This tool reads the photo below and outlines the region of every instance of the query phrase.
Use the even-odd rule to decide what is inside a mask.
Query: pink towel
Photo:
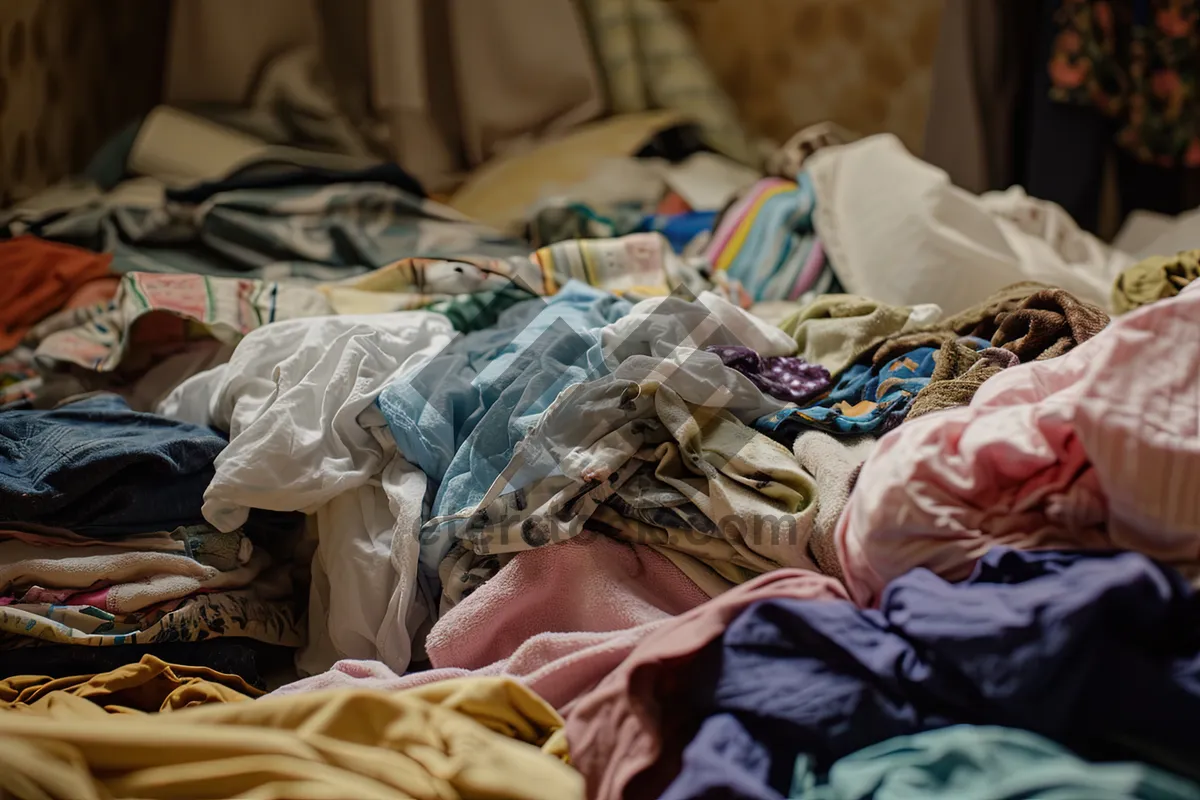
[[[1177,566],[1193,576],[1200,571],[1200,497],[1193,484],[1200,471],[1200,292],[1185,292],[1118,318],[1108,328],[1062,357],[1010,367],[983,384],[969,406],[941,411],[910,421],[884,437],[865,464],[836,531],[835,541],[849,591],[859,604],[875,605],[886,583],[916,567],[925,567],[952,581],[965,577],[984,553],[998,544],[1018,549],[1132,549]]]
[[[660,625],[708,600],[707,596],[666,558],[645,546],[620,543],[601,535],[585,534],[566,542],[520,553],[493,578],[442,618],[430,632],[425,646],[435,670],[400,677],[376,662],[341,661],[328,672],[280,688],[276,694],[351,686],[397,690],[464,675],[508,675],[520,679],[551,704],[560,708],[594,685],[619,664],[634,645]]]
[[[630,782],[646,769],[652,772],[640,778],[635,796],[658,796],[672,776],[686,741],[663,740],[661,729],[671,707],[669,687],[686,673],[690,660],[703,648],[723,634],[727,625],[749,605],[768,598],[848,600],[844,588],[833,578],[805,570],[787,569],[772,571],[731,590],[688,613],[656,625],[653,636],[643,638],[598,685],[564,709],[573,764],[584,774],[590,798],[622,798]]]
[[[426,641],[426,651],[434,668],[449,667],[479,669],[512,656],[534,635],[559,634],[569,641],[595,641],[589,634],[604,634],[634,628],[683,613],[707,601],[707,596],[665,557],[645,546],[621,543],[602,535],[588,534],[569,541],[520,553],[502,570],[435,624]]]

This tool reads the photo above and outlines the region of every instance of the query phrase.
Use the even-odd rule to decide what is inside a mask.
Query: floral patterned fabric
[[[1120,121],[1116,142],[1141,161],[1165,167],[1200,166],[1200,19],[1196,0],[1063,0],[1055,18],[1057,33],[1048,63],[1052,100],[1090,106]]]
[[[45,642],[90,646],[112,646],[169,642],[194,642],[219,637],[245,637],[266,643],[294,647],[302,645],[305,639],[300,610],[290,602],[269,601],[248,590],[193,595],[128,614],[114,614],[89,606],[67,606],[48,604],[17,604],[0,607],[0,651]]]

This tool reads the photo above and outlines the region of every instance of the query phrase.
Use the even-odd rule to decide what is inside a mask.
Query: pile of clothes
[[[0,248],[0,364],[0,795],[27,798],[315,797],[710,798],[833,800],[1066,797],[1200,800],[1200,638],[1200,505],[1190,479],[1200,462],[1199,250],[1136,261],[1080,231],[1056,208],[1019,193],[968,196],[884,136],[774,158],[795,174],[759,177],[702,226],[703,243],[584,225],[570,238],[521,239],[493,232],[425,196],[399,169],[230,177],[135,208],[110,199],[9,221]]]

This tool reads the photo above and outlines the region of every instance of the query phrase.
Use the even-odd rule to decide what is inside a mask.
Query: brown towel
[[[1016,354],[1021,362],[1046,359],[1060,356],[1099,333],[1109,322],[1109,316],[1098,307],[1080,300],[1060,288],[1037,292],[1029,297],[1016,310],[997,314],[998,331],[990,338],[993,345],[1002,347]]]
[[[938,410],[969,404],[978,388],[988,379],[1002,370],[1020,362],[1016,354],[1001,348],[987,348],[979,352],[959,341],[945,342],[935,358],[936,364],[930,383],[920,390],[910,406],[906,419],[911,419]]]
[[[918,393],[906,417],[911,418],[944,408],[968,404],[984,381],[1010,365],[1060,356],[1099,333],[1109,322],[1109,316],[1098,307],[1080,300],[1068,292],[1032,282],[1024,282],[1005,288],[975,307],[927,328],[890,337],[873,351],[872,364],[879,366],[915,348],[926,346],[941,348],[935,357],[936,367],[929,384]],[[958,340],[965,335],[989,340],[993,347],[979,351]],[[1008,358],[997,349],[1012,354]]]

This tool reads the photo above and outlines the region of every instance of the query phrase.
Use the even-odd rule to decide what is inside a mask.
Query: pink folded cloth
[[[846,583],[856,603],[874,606],[888,582],[916,567],[925,567],[949,580],[964,579],[984,552],[1001,545],[1017,549],[1131,549],[1174,565],[1193,577],[1200,571],[1200,495],[1194,490],[1194,476],[1200,473],[1200,292],[1185,292],[1115,319],[1106,329],[1062,357],[1010,367],[983,384],[969,406],[940,411],[908,422],[882,438],[863,468],[836,531],[835,542]]]
[[[645,546],[621,543],[604,536],[586,533],[567,542],[519,553],[494,577],[439,620],[426,639],[426,651],[435,669],[400,677],[376,662],[341,661],[326,673],[280,688],[276,695],[346,686],[402,689],[463,675],[507,675],[520,679],[551,704],[560,708],[588,689],[618,665],[635,644],[665,622],[708,601],[708,597],[669,560]]]
[[[770,572],[731,590],[689,612],[655,626],[652,636],[646,636],[626,652],[604,680],[563,709],[573,764],[584,774],[590,798],[621,798],[635,778],[639,781],[631,796],[657,797],[676,773],[685,740],[663,739],[662,730],[670,706],[661,702],[670,684],[686,673],[690,660],[711,642],[722,636],[728,624],[752,603],[772,598],[848,600],[844,587],[833,578],[806,570],[786,569]]]

